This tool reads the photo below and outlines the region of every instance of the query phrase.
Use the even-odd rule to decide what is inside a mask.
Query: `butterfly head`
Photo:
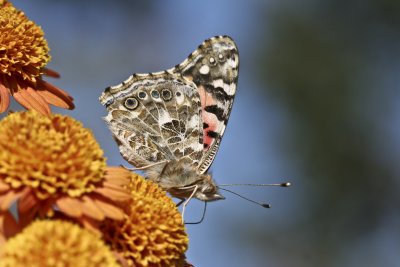
[[[212,178],[210,174],[202,174],[199,179],[197,184],[198,188],[194,196],[196,198],[203,201],[213,201],[225,199],[225,197],[220,194],[217,186]]]

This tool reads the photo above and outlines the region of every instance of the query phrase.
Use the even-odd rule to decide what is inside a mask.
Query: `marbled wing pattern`
[[[141,75],[132,75],[128,80],[117,86],[107,88],[100,98],[101,103],[106,106],[110,113],[104,118],[119,145],[120,153],[128,162],[137,167],[147,166],[157,162],[186,159],[191,164],[198,167],[203,153],[202,122],[201,117],[201,105],[199,95],[194,85],[179,76],[165,73],[161,74]]]

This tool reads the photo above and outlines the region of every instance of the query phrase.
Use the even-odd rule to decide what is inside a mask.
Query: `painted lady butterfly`
[[[120,152],[124,159],[139,169],[144,169],[148,179],[156,182],[174,197],[186,200],[185,206],[192,197],[205,201],[219,200],[224,198],[219,192],[215,182],[207,172],[216,155],[229,118],[237,86],[239,61],[237,46],[229,36],[216,36],[205,41],[186,59],[180,64],[168,70],[149,74],[134,74],[119,85],[106,88],[99,101],[106,107],[109,112],[105,120],[119,146]]]

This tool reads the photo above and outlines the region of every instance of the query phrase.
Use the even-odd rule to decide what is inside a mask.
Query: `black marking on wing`
[[[217,132],[209,130],[209,131],[206,132],[207,136],[211,137],[212,138],[217,138],[219,135]]]
[[[213,80],[222,79],[223,83],[230,85],[233,81],[235,83],[237,82],[237,78],[231,79],[233,78],[221,76],[210,77],[212,76],[209,74],[203,75],[205,74],[200,74],[197,69],[193,70],[194,66],[184,72],[184,75],[192,76],[193,78],[193,82],[198,86],[202,85],[203,86],[207,87],[208,86],[212,86],[212,84],[210,84]]]
[[[221,108],[216,105],[205,106],[204,110],[210,113],[214,113],[219,121],[223,121],[227,118],[226,117],[224,114],[224,109]]]
[[[207,84],[205,86],[206,91],[212,94],[220,101],[230,101],[234,99],[234,95],[228,95],[222,87],[214,87],[213,85]]]

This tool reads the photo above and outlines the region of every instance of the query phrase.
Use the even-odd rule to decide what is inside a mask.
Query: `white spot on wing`
[[[171,118],[169,113],[162,109],[160,109],[159,112],[159,122],[162,126],[164,124],[172,121],[172,118]]]
[[[224,87],[224,83],[222,79],[218,79],[213,82],[214,87],[219,87],[223,88]]]
[[[193,128],[193,129],[197,127],[199,123],[199,116],[200,115],[196,114],[192,116],[188,122],[187,127],[192,128]]]
[[[225,84],[224,91],[226,91],[228,95],[234,95],[236,91],[236,85],[237,84],[233,83],[229,85]]]
[[[175,92],[176,98],[176,102],[178,105],[182,105],[184,101],[184,97],[183,93],[178,91],[179,92]]]
[[[237,60],[233,61],[235,60],[229,59],[227,62],[230,67],[232,68],[236,68],[237,66]],[[235,58],[236,60],[236,56],[235,54]]]
[[[204,75],[208,74],[210,70],[208,65],[203,65],[199,70],[200,73]]]

